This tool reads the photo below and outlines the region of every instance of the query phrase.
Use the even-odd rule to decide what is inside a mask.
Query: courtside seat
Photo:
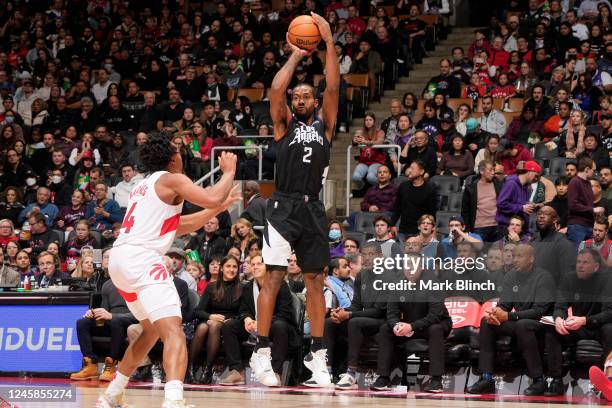
[[[295,293],[291,292],[295,323],[297,324],[296,336],[290,339],[287,361],[291,363],[289,367],[289,371],[287,375],[287,382],[297,382],[301,374],[301,369],[303,358],[303,349],[301,343],[304,336],[303,330],[305,314],[305,303]],[[243,359],[246,358],[244,362],[245,367],[249,366],[249,361],[254,349],[256,342],[255,336],[251,336],[241,343],[241,352]]]
[[[355,217],[354,230],[361,232],[367,235],[369,234],[374,235],[375,231],[373,224],[374,219],[383,214],[379,212],[358,212]]]
[[[565,170],[567,163],[572,160],[571,159],[560,157],[556,157],[552,159],[551,160],[549,164],[549,174],[552,175],[563,175],[565,174]]]
[[[448,225],[449,219],[453,216],[457,216],[461,214],[457,212],[438,211],[435,215],[436,219],[436,231],[444,235],[448,235],[449,231]]]
[[[452,176],[438,175],[431,178],[431,182],[437,187],[438,193],[441,198],[441,205],[443,209],[448,203],[448,198],[452,194],[461,192],[460,177]]]
[[[366,234],[360,231],[346,231],[344,236],[348,239],[356,240],[359,245],[360,249],[366,241]]]
[[[603,348],[601,344],[596,340],[584,339],[586,340],[579,340],[576,345],[575,350],[575,363],[586,366],[596,365],[601,364],[603,356]]]

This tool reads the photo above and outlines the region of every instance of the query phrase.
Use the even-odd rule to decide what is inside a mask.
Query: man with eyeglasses
[[[2,219],[0,222],[0,246],[5,248],[9,242],[17,242],[19,238],[15,235],[13,222],[9,219]]]
[[[85,217],[91,221],[89,224],[100,231],[112,229],[112,225],[113,223],[122,221],[122,212],[118,203],[114,199],[107,198],[108,192],[108,188],[104,182],[96,182],[94,189],[95,199],[89,203],[86,210]]]
[[[40,273],[37,279],[37,282],[40,288],[47,288],[50,286],[55,286],[61,283],[61,279],[69,279],[71,276],[56,269],[56,256],[50,252],[44,251],[38,255],[38,266]]]
[[[44,214],[39,211],[35,210],[28,216],[28,220],[31,230],[31,236],[29,240],[23,240],[24,236],[22,230],[21,243],[21,247],[27,249],[25,250],[35,256],[45,250],[51,242],[60,242],[60,238],[57,233],[49,228],[46,222],[47,218]]]
[[[503,164],[496,162],[494,166],[494,176],[497,181],[501,184],[505,181],[506,175],[505,173]]]
[[[2,177],[2,186],[20,186],[24,185],[27,173],[32,170],[29,165],[22,162],[16,150],[12,148],[9,148],[6,153],[6,164],[4,168],[4,173]]]
[[[354,254],[358,254],[360,246],[359,247],[359,242],[355,241],[354,239],[348,238],[344,240],[344,253],[345,255]]]

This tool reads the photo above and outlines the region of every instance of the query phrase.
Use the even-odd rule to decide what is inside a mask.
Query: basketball
[[[288,28],[288,33],[289,41],[294,45],[302,49],[310,51],[316,48],[321,39],[319,30],[312,17],[307,15],[302,15],[293,19]]]

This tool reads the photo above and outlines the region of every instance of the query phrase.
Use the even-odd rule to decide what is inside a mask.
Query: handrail
[[[351,143],[347,148],[347,160],[346,193],[346,217],[350,216],[350,206],[351,184],[352,180],[351,167],[351,153],[353,146]],[[372,145],[368,147],[379,149],[397,149],[397,174],[399,175],[401,172],[401,165],[399,160],[401,153],[401,146],[394,144],[393,145],[387,144],[382,145]],[[368,146],[366,145],[359,145],[360,148]]]
[[[218,171],[220,170],[220,166],[216,166],[214,169],[207,173],[199,179],[193,183],[196,185],[201,185],[206,179],[211,177],[213,175]]]
[[[275,137],[272,135],[238,135],[235,137],[239,138],[248,139],[270,139]]]
[[[214,174],[216,171],[214,166],[215,158],[215,152],[221,150],[238,150],[257,149],[259,153],[258,158],[258,180],[261,181],[262,179],[263,169],[262,165],[263,157],[262,158],[263,149],[261,145],[255,145],[251,146],[216,146],[212,148],[211,153],[211,171],[207,174],[210,178],[210,184],[214,186]]]

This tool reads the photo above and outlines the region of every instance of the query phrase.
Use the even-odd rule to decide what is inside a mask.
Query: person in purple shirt
[[[508,226],[512,215],[519,215],[523,217],[525,221],[526,226],[529,222],[529,216],[536,210],[536,205],[529,202],[529,187],[533,182],[537,175],[541,173],[541,167],[536,161],[518,162],[517,174],[507,177],[497,198],[497,209],[496,220],[498,224],[498,237],[500,238],[506,235]]]
[[[377,185],[371,186],[367,191],[360,205],[361,212],[379,212],[391,219],[395,205],[397,194],[397,186],[393,183],[390,169],[385,165],[381,165],[377,171]],[[351,213],[347,220],[349,226],[353,226],[355,222],[356,213]]]
[[[370,187],[367,192],[361,204],[361,211],[368,212],[392,212],[394,208],[397,192],[397,187],[392,182],[390,169],[385,165],[381,165],[377,171],[377,185]]]
[[[340,223],[336,221],[332,221],[329,226],[329,234],[330,258],[335,258],[344,256],[344,248],[343,244],[344,238],[344,232],[342,227]]]

